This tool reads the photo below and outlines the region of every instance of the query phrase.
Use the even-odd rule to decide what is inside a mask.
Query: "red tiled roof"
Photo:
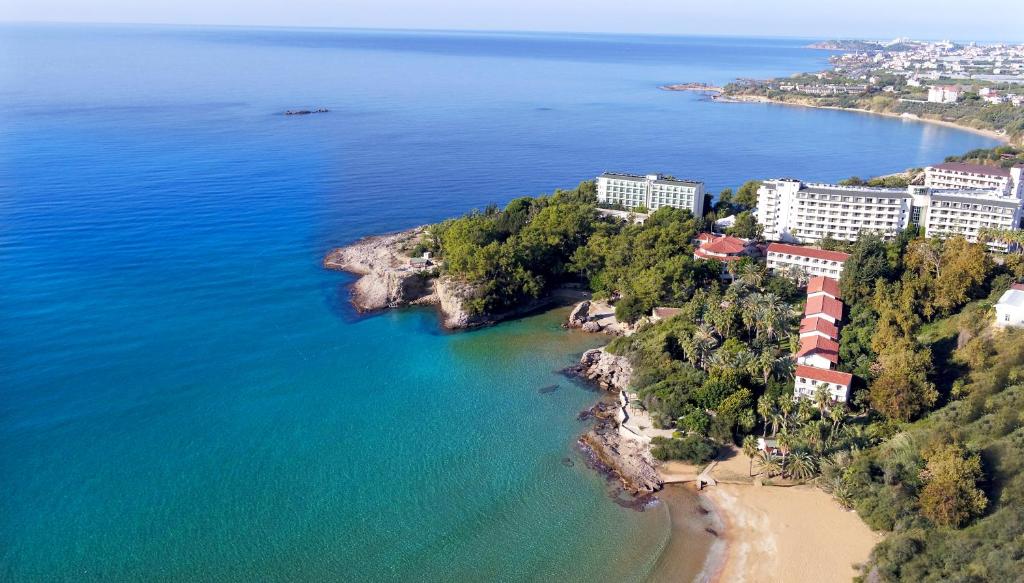
[[[842,318],[843,306],[842,302],[826,295],[820,295],[808,299],[804,312],[805,316],[813,316],[817,314],[824,314],[829,316],[838,321]]]
[[[809,354],[813,352],[821,355],[831,362],[834,363],[838,362],[839,343],[819,336],[814,336],[801,339],[800,344],[800,349],[797,353],[796,357],[801,357]]]
[[[728,254],[734,254],[741,253],[747,248],[747,242],[738,238],[726,235],[718,238],[702,245],[702,249],[715,253]]]
[[[779,253],[795,255],[812,258],[841,262],[844,262],[850,255],[842,252],[824,250],[813,247],[809,247],[772,242],[768,246],[767,253]]]
[[[824,318],[816,317],[806,317],[801,320],[799,332],[801,334],[817,331],[825,334],[836,341],[839,336],[839,328]]]
[[[1022,291],[1024,291],[1024,283],[1015,283],[1011,285],[1011,289]]]
[[[837,299],[841,299],[841,294],[838,281],[832,278],[822,276],[818,276],[810,279],[807,286],[807,294],[809,295],[814,293],[823,292]]]
[[[806,378],[815,381],[849,386],[852,381],[852,375],[848,373],[802,365],[797,365],[795,372],[795,376]]]
[[[996,166],[992,166],[977,164],[957,162],[948,162],[939,164],[933,166],[934,168],[939,169],[959,172],[963,172],[1002,177],[1010,177],[1010,173],[1009,169]]]

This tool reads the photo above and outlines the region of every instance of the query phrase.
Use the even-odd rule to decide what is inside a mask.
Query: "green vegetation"
[[[962,162],[984,164],[1008,168],[1020,164],[1024,164],[1024,148],[1009,146],[999,146],[999,147],[988,149],[974,149],[962,155],[956,156],[949,156],[944,160],[947,162]]]
[[[810,73],[785,78],[773,79],[763,83],[735,82],[724,86],[724,95],[733,97],[742,96],[758,96],[780,102],[814,106],[864,110],[876,113],[895,115],[912,115],[921,118],[949,122],[969,128],[1002,132],[1014,144],[1024,144],[1024,107],[1018,107],[1009,103],[991,104],[981,100],[976,93],[968,93],[956,104],[927,103],[927,88],[906,86],[904,79],[881,75],[878,85],[889,85],[894,87],[894,93],[875,92],[821,96],[782,90],[778,86],[789,84],[815,85],[823,82]],[[840,85],[853,85],[864,84],[862,80],[833,76],[826,83]]]
[[[674,305],[687,301],[695,290],[718,278],[719,265],[694,259],[691,242],[705,222],[685,211],[664,207],[654,212],[643,225],[597,216],[593,182],[584,182],[574,190],[557,192],[547,197],[515,199],[502,210],[493,207],[432,226],[430,250],[443,260],[444,272],[475,285],[479,292],[467,307],[478,314],[500,312],[539,298],[559,283],[576,282],[587,284],[598,297],[619,298],[616,308],[621,320],[635,322],[658,305]]]
[[[658,460],[679,460],[694,464],[702,464],[711,461],[717,453],[718,449],[713,442],[697,434],[691,434],[681,438],[668,439],[661,437],[653,437],[651,454]]]

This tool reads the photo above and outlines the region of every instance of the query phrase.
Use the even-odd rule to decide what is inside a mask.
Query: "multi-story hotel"
[[[774,272],[787,276],[797,270],[804,275],[800,279],[822,276],[831,278],[837,281],[841,279],[843,267],[849,255],[842,252],[824,250],[812,247],[807,247],[773,242],[768,245],[766,251],[766,267]]]
[[[598,202],[604,204],[617,204],[630,209],[641,207],[654,211],[663,206],[668,206],[688,210],[696,217],[702,217],[704,212],[704,184],[698,181],[680,180],[658,174],[638,175],[615,173],[605,173],[597,177],[597,194]]]
[[[923,227],[926,237],[960,234],[972,242],[987,228],[1019,229],[1022,216],[1021,199],[998,190],[936,189],[913,185],[905,189],[842,186],[802,182],[794,179],[766,180],[758,190],[757,220],[763,226],[765,239],[780,241],[816,242],[827,236],[837,239],[853,241],[863,232],[873,232],[886,237],[911,226]]]
[[[991,190],[999,192],[1006,196],[1021,198],[1024,187],[1022,180],[1022,174],[1024,166],[1018,165],[1011,168],[1006,168],[975,164],[954,162],[948,162],[925,167],[925,186],[934,189],[970,189]]]

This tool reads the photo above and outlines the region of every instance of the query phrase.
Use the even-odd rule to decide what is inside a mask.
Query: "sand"
[[[647,580],[652,583],[691,581],[709,582],[714,580],[715,572],[721,564],[726,547],[725,541],[718,533],[724,529],[721,519],[713,510],[709,500],[698,494],[693,484],[668,484],[657,496],[666,505],[671,521],[670,538]]]
[[[911,114],[907,115],[899,113],[873,111],[861,108],[846,108],[834,106],[817,105],[809,103],[784,101],[772,99],[762,96],[739,95],[739,96],[722,97],[717,100],[724,103],[740,103],[744,102],[767,103],[791,106],[833,110],[875,115],[948,127],[981,135],[1005,143],[1010,143],[1009,136],[993,130],[976,128],[948,121],[918,116]]]
[[[858,572],[855,566],[866,561],[872,548],[881,538],[881,534],[873,532],[855,513],[844,509],[828,494],[813,486],[780,487],[721,482],[701,492],[704,503],[709,503],[724,524],[723,534],[727,544],[724,563],[719,571],[717,580],[723,582],[764,582],[809,583],[849,582]],[[748,459],[740,454],[722,462],[715,472],[719,477],[739,479],[748,472]]]

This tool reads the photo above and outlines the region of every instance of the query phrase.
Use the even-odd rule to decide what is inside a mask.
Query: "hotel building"
[[[814,243],[828,236],[841,240],[854,241],[863,232],[872,232],[886,237],[911,226],[922,227],[926,237],[960,234],[973,243],[986,228],[1019,229],[1022,217],[1021,199],[998,190],[936,189],[913,185],[905,189],[854,187],[803,182],[794,179],[766,180],[758,190],[757,220],[763,226],[765,239],[780,241]]]
[[[925,167],[925,186],[932,189],[967,189],[990,190],[996,191],[1013,198],[1021,198],[1024,187],[1022,180],[1022,174],[1024,166],[1018,165],[1011,168],[1006,168],[975,164],[951,162]]]
[[[831,278],[837,281],[841,279],[844,263],[850,257],[847,253],[773,242],[768,245],[766,251],[766,267],[776,273],[786,275],[796,269],[802,272],[806,278],[821,276]]]
[[[644,207],[653,212],[662,206],[666,206],[688,210],[696,217],[702,217],[704,213],[704,184],[698,181],[680,180],[658,174],[638,175],[615,173],[605,173],[596,178],[598,202],[602,204],[617,204],[629,209]]]

